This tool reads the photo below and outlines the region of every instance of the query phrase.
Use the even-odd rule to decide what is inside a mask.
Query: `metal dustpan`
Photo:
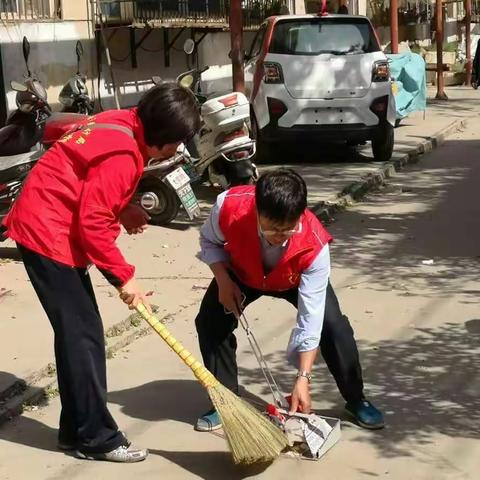
[[[286,433],[290,446],[287,456],[312,460],[318,460],[328,452],[341,438],[341,424],[340,419],[313,414],[304,414],[299,412],[289,415],[289,405],[287,400],[280,390],[263,355],[243,311],[237,318],[246,333],[250,345],[272,394],[274,404],[268,405],[265,414]]]
[[[312,413],[307,415],[297,412],[293,415],[289,415],[287,410],[278,408],[273,416],[277,417],[279,415],[284,416],[283,427],[289,441],[289,449],[285,454],[286,456],[311,460],[318,460],[328,452],[341,438],[341,424],[340,420],[336,418],[323,416]],[[267,414],[272,417],[272,405],[268,405]]]

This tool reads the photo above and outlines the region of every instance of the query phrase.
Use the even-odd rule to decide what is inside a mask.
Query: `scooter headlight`
[[[194,79],[193,75],[189,74],[187,75],[185,75],[179,82],[182,87],[189,89],[192,87],[194,80]]]

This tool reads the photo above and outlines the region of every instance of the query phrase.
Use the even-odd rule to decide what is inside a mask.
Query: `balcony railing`
[[[133,24],[137,26],[180,27],[190,26],[199,27],[228,28],[229,8],[229,0],[139,0],[135,1],[119,0],[100,0],[101,10],[105,24]],[[293,13],[294,0],[242,0],[244,28],[257,28],[266,17],[284,12],[286,7]]]
[[[0,20],[5,21],[44,21],[57,19],[61,19],[61,0],[0,0]]]

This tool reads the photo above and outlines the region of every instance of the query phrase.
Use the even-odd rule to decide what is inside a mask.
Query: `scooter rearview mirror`
[[[190,55],[194,52],[195,48],[195,43],[193,39],[189,38],[185,40],[183,48],[184,52],[188,55]]]
[[[83,56],[84,53],[83,46],[80,40],[76,42],[76,54],[79,59]]]
[[[28,90],[28,88],[22,83],[15,81],[11,81],[10,84],[12,90],[19,92],[27,92]]]
[[[28,63],[30,52],[30,44],[26,36],[24,36],[23,39],[22,44],[23,54],[27,69],[27,73],[29,77],[31,74]]]
[[[77,41],[76,46],[77,65],[77,74],[80,74],[80,64],[81,56],[82,58],[84,52],[82,43],[79,41]]]

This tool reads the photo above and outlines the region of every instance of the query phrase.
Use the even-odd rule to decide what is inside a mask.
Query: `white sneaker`
[[[106,453],[84,453],[76,450],[76,456],[81,459],[92,460],[97,460],[124,463],[133,463],[145,460],[148,455],[148,449],[141,449],[137,448],[132,445],[122,445],[111,451]]]

